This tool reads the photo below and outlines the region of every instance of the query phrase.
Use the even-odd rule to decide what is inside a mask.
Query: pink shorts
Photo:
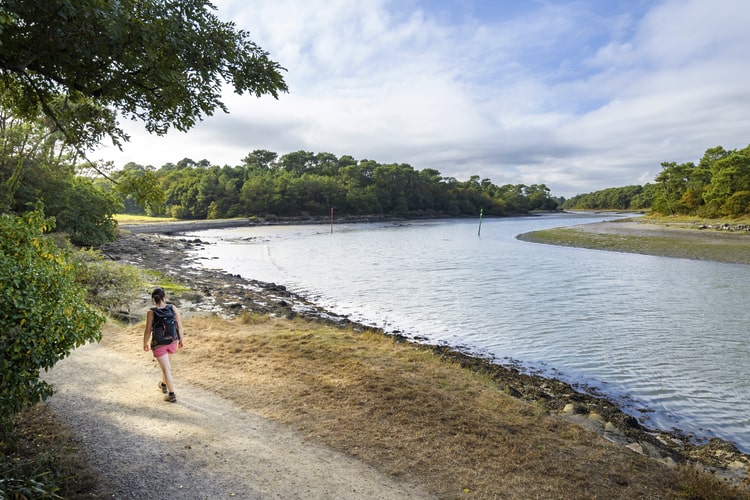
[[[157,346],[152,349],[153,357],[158,358],[163,356],[167,354],[173,354],[177,352],[178,346],[178,341],[174,341],[173,343],[166,345]]]

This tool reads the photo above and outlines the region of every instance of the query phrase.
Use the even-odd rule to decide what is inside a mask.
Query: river
[[[197,251],[204,265],[259,280],[278,283],[351,320],[384,328],[424,342],[446,344],[507,363],[511,361],[532,370],[602,392],[648,426],[666,430],[680,429],[700,440],[716,436],[733,442],[745,453],[750,452],[750,309],[746,303],[750,290],[750,266],[553,246],[519,241],[516,236],[527,231],[613,219],[617,216],[586,216],[570,214],[482,220],[481,230],[477,220],[432,220],[428,221],[321,225],[268,226],[201,231],[190,234],[212,244]]]

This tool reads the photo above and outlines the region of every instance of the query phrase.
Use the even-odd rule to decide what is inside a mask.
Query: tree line
[[[496,185],[475,175],[464,181],[442,176],[440,172],[432,168],[417,170],[405,163],[381,163],[371,160],[358,160],[348,155],[338,157],[330,153],[299,151],[282,155],[266,150],[254,150],[237,166],[212,166],[205,160],[198,162],[188,159],[164,165],[157,170],[130,162],[112,177],[124,184],[148,177],[163,196],[158,202],[140,206],[137,193],[125,199],[125,213],[146,213],[152,215],[165,215],[181,219],[211,219],[256,216],[327,215],[332,207],[340,215],[449,216],[478,215],[480,211],[488,215],[506,215],[527,213],[536,210],[557,210],[563,200],[551,197],[549,188],[543,184]]]
[[[697,165],[692,162],[683,163],[663,162],[661,172],[655,177],[654,182],[642,186],[634,185],[617,188],[611,188],[573,197],[565,201],[562,205],[564,209],[601,209],[648,210],[655,214],[666,215],[692,215],[705,218],[736,217],[750,214],[750,146],[735,150],[726,150],[720,146],[707,149]]]

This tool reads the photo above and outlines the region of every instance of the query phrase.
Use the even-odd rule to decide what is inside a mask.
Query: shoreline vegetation
[[[605,222],[584,224],[536,231],[519,235],[518,239],[538,243],[659,256],[740,264],[750,264],[750,225],[743,221],[712,223],[701,220],[658,218],[628,218]]]
[[[181,285],[172,295],[184,312],[189,331],[200,332],[180,361],[181,378],[203,386],[275,420],[294,426],[314,439],[370,463],[387,474],[426,485],[437,498],[550,497],[750,498],[750,458],[730,443],[716,438],[696,443],[687,432],[647,429],[608,399],[557,380],[530,374],[443,346],[417,344],[332,314],[277,284],[264,283],[189,265],[188,251],[203,242],[178,235],[201,229],[263,224],[327,223],[323,220],[256,221],[238,220],[188,222],[162,221],[145,224],[121,223],[120,239],[102,247],[103,254],[113,260],[134,264]],[[587,224],[564,230],[554,243],[615,250],[693,258],[707,257],[717,247],[735,263],[750,243],[750,234],[728,234],[712,231],[689,231],[636,220]],[[127,349],[142,329],[142,323],[126,327],[109,322],[102,342],[113,349]],[[231,331],[244,345],[241,353],[230,353],[219,332]],[[140,321],[147,306],[147,298],[130,310],[131,320]],[[518,236],[525,240],[553,243],[544,231]],[[672,254],[669,245],[645,245],[643,237],[672,240]],[[232,366],[239,354],[243,361],[241,373]],[[630,239],[636,242],[628,251],[624,242]],[[718,241],[708,246],[705,235]],[[733,252],[728,248],[738,245],[744,250]],[[686,252],[686,245],[700,250]]]

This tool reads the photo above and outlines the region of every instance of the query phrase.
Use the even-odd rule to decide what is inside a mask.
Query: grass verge
[[[87,462],[75,433],[57,420],[49,408],[43,404],[38,404],[16,416],[10,424],[11,428],[4,431],[0,437],[0,450],[2,454],[0,461],[0,498],[7,499],[63,498],[75,500],[86,498],[104,498],[104,494],[98,490],[96,475]]]
[[[120,214],[115,214],[114,219],[120,224],[134,224],[157,223],[174,222],[178,220],[174,218],[168,217],[158,217],[142,215]]]

